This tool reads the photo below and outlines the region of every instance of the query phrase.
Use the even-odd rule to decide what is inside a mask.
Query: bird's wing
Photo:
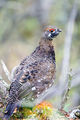
[[[10,87],[10,96],[13,96],[20,100],[21,99],[30,94],[35,97],[38,97],[36,95],[38,94],[36,93],[41,93],[43,91],[48,87],[49,87],[50,84],[52,84],[52,77],[54,77],[54,71],[55,73],[54,65],[53,65],[47,60],[39,60],[41,61],[36,61],[32,63],[28,64],[30,65],[25,65],[15,77],[15,81],[13,82],[12,83]]]

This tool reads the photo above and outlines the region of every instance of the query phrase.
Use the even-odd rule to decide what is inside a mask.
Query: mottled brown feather
[[[35,50],[31,55],[22,60],[22,61],[16,70],[14,77],[14,79],[12,83],[11,83],[9,95],[8,102],[12,102],[10,103],[20,100],[20,96],[21,92],[23,93],[23,91],[20,90],[22,86],[25,86],[23,85],[29,83],[28,88],[27,86],[28,90],[28,93],[27,92],[26,90],[26,96],[28,94],[31,93],[32,93],[32,98],[33,96],[35,100],[38,96],[39,95],[44,91],[53,85],[55,77],[55,67],[56,69],[55,60],[55,55],[54,48],[52,44],[52,41],[49,41],[41,39],[41,40],[38,47]],[[23,96],[24,98],[24,95]]]

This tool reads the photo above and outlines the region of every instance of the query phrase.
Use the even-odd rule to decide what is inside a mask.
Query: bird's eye
[[[53,30],[50,31],[53,32]]]
[[[50,33],[51,32],[55,31],[55,29],[49,29]]]

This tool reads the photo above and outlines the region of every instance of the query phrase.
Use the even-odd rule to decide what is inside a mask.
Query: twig
[[[2,59],[1,62],[1,63],[6,76],[7,76],[7,77],[10,83],[10,73],[5,64]]]
[[[4,81],[1,75],[0,76],[0,93],[1,91],[4,95],[6,91],[6,89],[10,88],[9,87],[9,83],[8,85],[7,82]]]
[[[63,96],[63,99],[61,103],[61,108],[60,109],[62,110],[64,108],[65,104],[67,101],[69,97],[69,93],[71,88],[71,83],[72,77],[71,70],[70,73],[68,75],[68,84],[67,89]]]

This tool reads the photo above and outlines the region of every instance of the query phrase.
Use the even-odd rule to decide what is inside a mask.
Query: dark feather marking
[[[49,88],[49,84],[50,85],[52,86],[53,84],[55,72],[55,54],[53,46],[47,46],[47,51],[45,46],[45,49],[43,46],[43,48],[39,46],[38,46],[35,51],[31,54],[32,55],[28,57],[23,60],[20,64],[16,71],[16,73],[14,77],[15,81],[11,83],[10,90],[8,103],[14,103],[21,99],[22,98],[27,95],[27,98],[30,93],[32,99],[33,96],[36,100],[38,92],[40,94],[45,90]],[[32,87],[35,87],[36,91],[32,90]],[[24,84],[28,86],[24,87]],[[50,76],[52,77],[49,77]]]

